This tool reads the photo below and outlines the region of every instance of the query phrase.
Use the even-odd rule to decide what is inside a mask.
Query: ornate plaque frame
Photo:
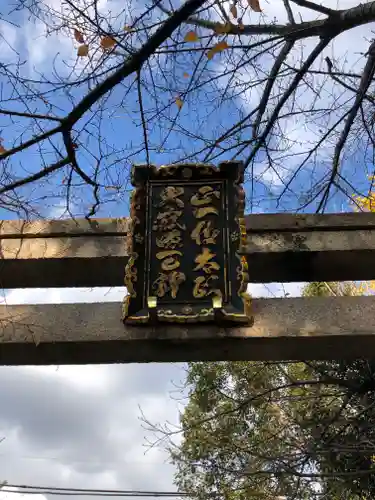
[[[132,168],[131,181],[135,188],[131,197],[130,225],[128,239],[129,258],[125,271],[125,283],[128,292],[123,305],[123,322],[133,324],[146,324],[160,322],[194,323],[199,322],[250,323],[250,296],[246,293],[249,280],[247,258],[238,254],[246,238],[246,229],[244,220],[245,194],[243,189],[244,167],[242,162],[223,162],[217,167],[205,164],[181,164],[156,167],[152,165],[137,165]]]

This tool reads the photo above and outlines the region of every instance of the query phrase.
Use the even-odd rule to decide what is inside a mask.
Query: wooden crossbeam
[[[372,357],[375,352],[375,297],[332,297],[328,298],[265,299],[253,300],[254,326],[225,329],[210,325],[165,325],[154,328],[124,326],[120,319],[121,303],[0,306],[1,335],[0,340],[0,365],[73,364],[135,362],[183,362],[195,360],[279,360]]]
[[[1,221],[0,226],[0,286],[4,288],[27,288],[97,286],[122,286],[127,254],[125,242],[128,228],[128,221],[125,217],[121,219],[77,220],[56,220],[31,222],[17,221]]]
[[[375,214],[363,213],[315,215],[269,214],[250,215],[246,216],[247,242],[244,251],[249,260],[250,282],[256,283],[306,281],[375,279]],[[1,221],[0,226],[0,286],[4,288],[104,286],[122,286],[127,253],[125,241],[128,227],[127,219],[114,219],[39,221],[35,222],[13,221]]]

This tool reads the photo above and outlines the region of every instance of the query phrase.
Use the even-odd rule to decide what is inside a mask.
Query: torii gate
[[[251,304],[253,325],[190,324],[176,323],[136,326],[124,324],[121,319],[121,303],[0,306],[1,333],[0,338],[0,365],[113,363],[124,362],[175,362],[199,360],[280,360],[370,357],[375,353],[375,297],[330,297],[326,298],[254,299]],[[375,280],[375,213],[345,213],[322,215],[261,214],[245,216],[246,238],[241,253],[246,255],[251,283],[350,280]],[[3,288],[91,287],[124,285],[124,268],[128,259],[129,218],[85,220],[13,221],[0,221],[0,283]]]

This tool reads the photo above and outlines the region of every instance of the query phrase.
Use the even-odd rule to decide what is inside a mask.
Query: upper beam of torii
[[[251,283],[360,280],[375,279],[375,213],[344,213],[323,215],[303,214],[259,214],[246,216],[247,241],[246,248]],[[124,286],[124,269],[128,256],[127,242],[128,218],[104,219],[49,220],[30,222],[17,220],[0,222],[0,279],[2,288],[84,287]]]

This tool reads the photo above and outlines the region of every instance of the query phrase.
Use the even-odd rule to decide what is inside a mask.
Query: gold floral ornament
[[[137,282],[137,268],[135,267],[135,263],[139,255],[135,252],[133,252],[131,256],[129,258],[126,268],[126,272],[124,284],[126,286],[129,297],[136,297],[136,291],[133,284]]]

